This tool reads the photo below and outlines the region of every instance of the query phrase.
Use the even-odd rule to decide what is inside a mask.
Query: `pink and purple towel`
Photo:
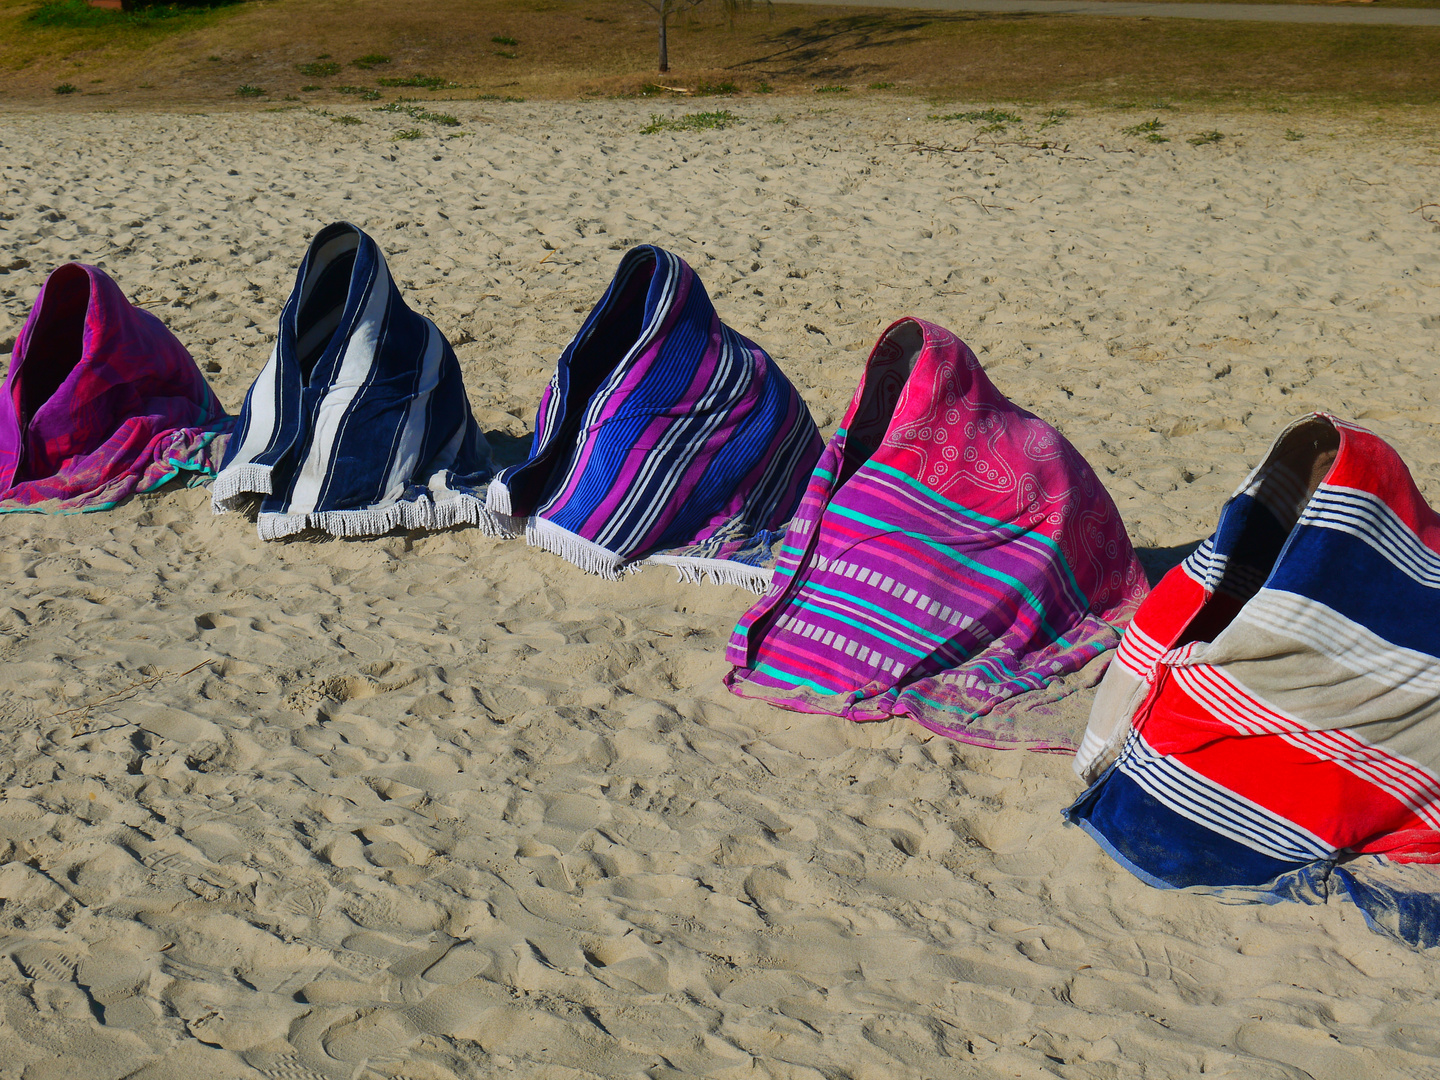
[[[793,521],[770,590],[739,622],[728,649],[730,689],[792,709],[869,720],[906,716],[943,735],[988,746],[1073,750],[1079,731],[1045,706],[1085,684],[1076,674],[1119,642],[1122,630],[1146,593],[1146,581],[1115,506],[1088,463],[1054,428],[1011,403],[994,387],[970,350],[948,330],[916,319],[902,319],[882,334],[840,428],[824,450]]]
[[[0,512],[74,513],[109,509],[130,495],[155,489],[183,471],[213,475],[211,442],[232,424],[187,350],[157,317],[131,304],[110,277],[96,267],[74,263],[57,268],[47,279],[18,338],[0,399]]]

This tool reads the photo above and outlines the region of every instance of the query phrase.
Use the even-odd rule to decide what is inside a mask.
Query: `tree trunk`
[[[667,41],[667,25],[670,3],[666,0],[661,0],[659,19],[658,70],[661,74],[669,72]]]

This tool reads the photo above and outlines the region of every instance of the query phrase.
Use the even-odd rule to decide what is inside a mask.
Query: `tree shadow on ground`
[[[869,14],[823,19],[807,26],[789,27],[764,37],[761,44],[768,52],[731,65],[727,70],[753,70],[771,77],[825,77],[842,78],[865,69],[865,51],[911,44],[919,34],[932,27],[947,24],[1005,21],[1016,22],[1036,17],[1028,14],[962,13],[927,13],[923,15],[899,14]],[[847,61],[820,66],[816,61]]]

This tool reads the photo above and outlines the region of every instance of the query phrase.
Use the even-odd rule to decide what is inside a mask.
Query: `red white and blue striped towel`
[[[1427,505],[1398,454],[1371,431],[1316,413],[1292,425],[1222,510],[1217,532],[1164,578],[1139,610],[1100,689],[1075,769],[1095,782],[1068,813],[1126,867],[1157,887],[1260,886],[1361,853],[1405,861],[1440,862],[1440,515]],[[1440,937],[1439,906],[1428,932]]]

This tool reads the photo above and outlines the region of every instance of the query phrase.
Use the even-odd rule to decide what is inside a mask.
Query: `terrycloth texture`
[[[606,293],[562,355],[540,403],[529,460],[501,472],[490,487],[488,507],[515,534],[523,523],[529,543],[554,551],[584,569],[614,578],[628,565],[650,556],[677,567],[691,580],[703,575],[761,590],[769,578],[766,553],[798,502],[804,480],[823,446],[809,411],[789,381],[761,348],[722,323],[697,275],[680,257],[651,245],[628,251]]]
[[[1071,750],[1079,733],[1068,729],[1045,706],[1080,686],[1075,674],[1114,646],[1145,591],[1145,580],[1115,506],[1088,464],[1054,428],[1009,402],[991,383],[971,351],[946,329],[913,319],[902,319],[880,337],[840,429],[826,447],[791,527],[769,592],[738,624],[728,650],[731,690],[800,711],[828,712],[861,721],[907,715],[940,734],[984,745]]]
[[[281,316],[277,342],[266,366],[250,389],[211,495],[216,513],[238,508],[254,494],[263,495],[258,517],[259,536],[271,540],[314,527],[338,536],[381,535],[394,528],[431,529],[469,523],[495,530],[483,506],[485,488],[492,476],[488,446],[472,415],[455,354],[437,326],[405,305],[376,243],[356,226],[343,222],[328,226],[314,238],[300,267],[293,292]]]
[[[1331,862],[1358,851],[1404,861],[1440,862],[1440,517],[1426,504],[1396,451],[1370,432],[1321,413],[1293,424],[1223,509],[1216,533],[1160,583],[1137,614],[1098,695],[1076,771],[1097,781],[1067,813],[1138,877],[1160,887],[1263,885],[1307,867],[1328,873]],[[1420,893],[1440,892],[1428,871]]]
[[[57,268],[47,279],[16,342],[0,402],[0,512],[29,511],[67,513],[106,510],[132,494],[151,491],[183,471],[213,474],[209,443],[232,424],[187,350],[155,315],[132,305],[110,277],[96,267],[74,263]]]

